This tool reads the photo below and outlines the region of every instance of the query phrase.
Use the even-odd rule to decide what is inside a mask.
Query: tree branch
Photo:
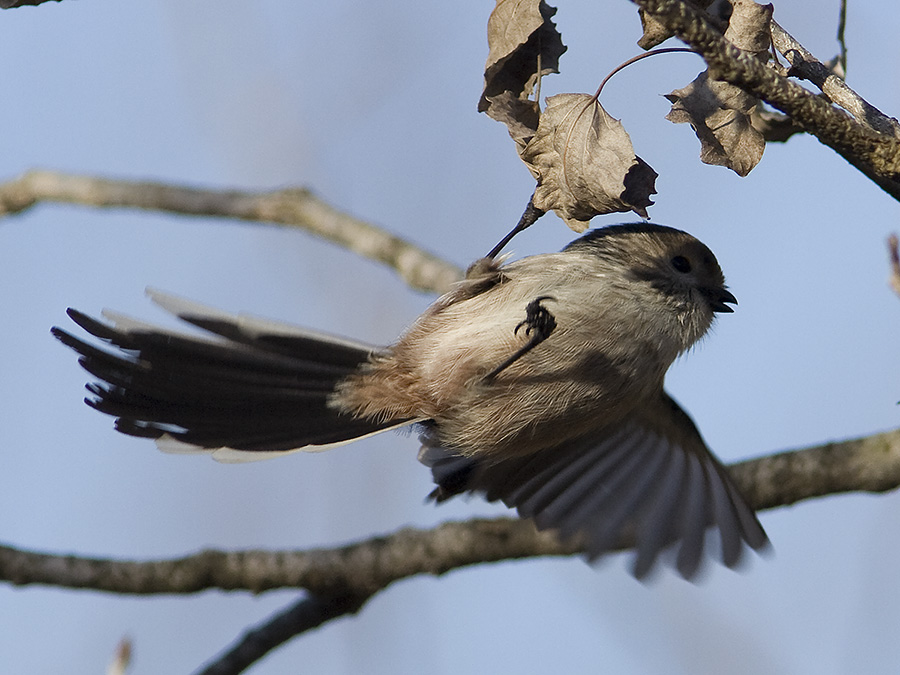
[[[257,592],[285,588],[303,588],[309,592],[303,599],[243,635],[235,645],[200,671],[205,675],[238,673],[268,652],[293,637],[340,616],[357,612],[371,596],[398,580],[421,574],[439,575],[465,566],[538,556],[568,556],[580,552],[576,541],[561,541],[551,532],[538,532],[530,521],[508,518],[447,522],[430,530],[404,528],[388,536],[378,537],[336,548],[301,551],[259,551],[225,552],[209,550],[179,559],[136,562],[31,552],[0,546],[0,579],[16,585],[40,584],[130,594],[186,594],[212,589]],[[805,499],[847,492],[883,492],[900,488],[900,428],[886,433],[780,453],[732,465],[729,470],[752,506],[759,510],[789,505]],[[629,542],[622,541],[618,548],[628,548]]]
[[[368,597],[400,579],[422,574],[438,575],[470,565],[539,556],[563,556],[578,553],[577,542],[560,542],[552,532],[537,532],[530,521],[502,518],[445,523],[429,530],[405,528],[386,536],[373,538],[337,548],[300,551],[256,551],[226,552],[210,550],[178,559],[138,562],[38,553],[0,546],[0,579],[16,585],[40,584],[127,594],[188,594],[210,589],[259,593],[272,589],[303,588],[320,597]],[[884,492],[900,487],[900,429],[890,432],[771,455],[732,465],[730,471],[751,505],[757,509],[770,509],[806,499],[847,492]]]
[[[332,619],[348,614],[356,613],[368,599],[368,597],[343,596],[330,598],[310,596],[301,599],[285,610],[269,618],[261,625],[244,633],[234,646],[202,668],[196,675],[235,675],[243,671],[266,654],[297,635],[315,628]]]
[[[714,78],[733,84],[763,100],[791,117],[824,144],[832,148],[894,198],[900,200],[900,142],[891,135],[881,134],[856,121],[846,113],[808,91],[798,84],[776,73],[752,55],[742,51],[729,42],[701,11],[681,0],[630,0],[669,29],[704,58]]]
[[[791,505],[803,500],[850,492],[883,493],[900,488],[900,428],[888,432],[779,453],[730,465],[729,471],[752,506],[759,511]]]
[[[208,550],[182,558],[141,562],[30,552],[0,545],[0,579],[16,585],[40,584],[127,594],[189,594],[211,589],[258,592],[288,588],[304,588],[317,595],[329,597],[370,595],[398,580],[421,574],[440,575],[456,568],[482,563],[545,555],[570,555],[578,551],[577,545],[562,545],[551,532],[538,533],[530,522],[512,518],[499,518],[445,523],[429,530],[405,528],[387,536],[373,538],[337,548],[274,552],[255,550],[231,552]]]
[[[43,171],[31,171],[11,181],[0,184],[0,218],[22,212],[42,202],[58,202],[105,208],[130,208],[169,212],[184,215],[226,218],[252,222],[263,222],[302,229],[390,267],[413,289],[442,293],[463,276],[462,270],[401,238],[335,209],[304,188],[291,188],[268,192],[254,192],[203,189],[150,182],[127,181]]]

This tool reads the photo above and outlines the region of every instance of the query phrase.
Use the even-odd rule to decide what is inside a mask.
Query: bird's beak
[[[732,293],[722,287],[721,289],[709,289],[706,294],[711,308],[714,312],[725,313],[730,313],[735,310],[726,303],[735,304],[739,303]]]

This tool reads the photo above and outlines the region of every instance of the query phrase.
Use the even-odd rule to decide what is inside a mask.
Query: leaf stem
[[[646,58],[660,54],[676,52],[687,52],[696,53],[694,50],[683,47],[670,47],[651,50],[631,58],[622,63],[612,70],[602,81],[593,97],[594,101],[597,101],[606,83],[617,73],[626,67],[636,62]]]

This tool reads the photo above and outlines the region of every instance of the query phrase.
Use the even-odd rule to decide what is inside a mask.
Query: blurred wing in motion
[[[646,577],[663,551],[678,546],[674,565],[684,578],[693,579],[702,564],[707,529],[714,528],[720,537],[722,562],[730,568],[739,564],[745,545],[757,550],[767,547],[768,537],[721,463],[710,453],[690,417],[663,391],[655,404],[610,429],[531,454],[490,463],[456,454],[425,440],[419,459],[431,468],[437,486],[432,495],[438,502],[463,492],[480,492],[490,501],[500,500],[524,517],[532,518],[539,529],[557,529],[563,537],[581,536],[590,560],[622,545],[635,548],[632,572],[638,578]]]

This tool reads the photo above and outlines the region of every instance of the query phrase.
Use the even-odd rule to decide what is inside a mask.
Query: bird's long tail
[[[381,421],[355,418],[331,407],[328,402],[336,384],[364,364],[377,350],[369,345],[245,315],[233,316],[159,292],[147,291],[153,301],[182,320],[203,330],[209,335],[197,336],[170,331],[105,311],[101,322],[71,308],[67,314],[85,331],[118,349],[107,351],[54,326],[52,334],[80,355],[79,363],[100,381],[86,385],[92,396],[84,400],[91,406],[116,418],[115,429],[129,435],[156,439],[161,449],[173,452],[213,452],[217,460],[234,461],[265,458],[298,450],[319,450],[410,423],[405,420]]]

